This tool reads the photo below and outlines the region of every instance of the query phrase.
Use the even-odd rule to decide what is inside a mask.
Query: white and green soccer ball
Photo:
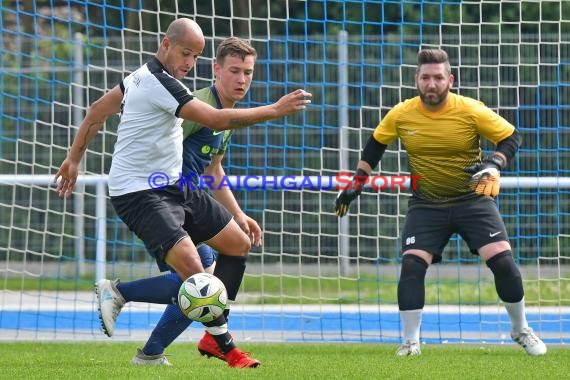
[[[227,292],[225,286],[218,278],[211,274],[207,273],[198,273],[193,275],[183,282],[179,290],[178,299],[179,306],[183,313],[189,318],[195,321],[202,322],[209,322],[219,317],[225,310],[227,303]]]

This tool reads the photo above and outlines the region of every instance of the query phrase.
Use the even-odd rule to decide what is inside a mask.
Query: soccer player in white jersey
[[[183,155],[183,175],[188,184],[197,188],[207,183],[211,188],[212,195],[230,211],[235,221],[250,238],[253,245],[260,246],[262,239],[262,231],[256,221],[244,213],[238,204],[229,186],[218,186],[226,174],[222,166],[223,157],[227,149],[233,130],[213,131],[198,123],[185,121],[182,126],[184,132]],[[193,93],[197,98],[216,108],[231,108],[246,95],[252,82],[257,51],[247,42],[237,37],[229,37],[220,43],[217,48],[214,66],[215,84],[198,90]],[[164,358],[164,351],[191,323],[177,305],[169,303],[144,347],[138,351],[131,363],[138,365],[164,365],[169,362]],[[246,256],[231,256],[220,255],[220,265],[216,266],[216,253],[208,244],[200,244],[197,249],[205,270],[227,280],[225,284],[228,292],[228,300],[234,301],[242,281],[246,265]],[[207,330],[197,346],[200,353],[209,357],[215,357],[225,361],[226,356],[212,335]],[[224,313],[228,320],[230,305],[229,302]],[[204,174],[208,180],[200,183],[199,178]],[[178,276],[173,270],[168,276]]]
[[[111,202],[119,217],[144,243],[147,250],[156,260],[161,269],[168,265],[179,275],[173,280],[160,275],[161,286],[142,280],[123,283],[101,279],[95,284],[103,331],[109,336],[113,336],[116,319],[126,301],[166,304],[175,303],[181,282],[193,274],[204,271],[195,244],[206,242],[222,255],[233,256],[245,256],[251,247],[250,237],[240,228],[227,209],[205,192],[177,184],[182,167],[182,119],[194,121],[214,130],[237,129],[278,117],[286,116],[305,109],[311,94],[301,89],[289,93],[270,105],[245,109],[217,109],[195,98],[192,93],[181,81],[193,67],[206,44],[202,31],[196,21],[181,17],[170,24],[155,56],[92,104],[80,125],[70,150],[53,179],[59,182],[56,189],[60,197],[69,197],[75,188],[80,162],[88,146],[110,115],[121,114],[108,182]],[[220,345],[229,366],[239,368],[259,366],[259,362],[235,346],[224,316],[203,325]]]
[[[419,96],[401,102],[389,111],[376,128],[365,146],[358,164],[353,186],[340,192],[336,202],[336,213],[340,218],[347,213],[351,202],[357,198],[361,191],[360,186],[380,160],[388,145],[398,137],[406,148],[411,174],[421,178],[413,191],[401,237],[402,258],[401,273],[398,285],[398,302],[403,329],[403,341],[397,352],[397,356],[415,356],[421,353],[419,345],[421,318],[425,302],[425,275],[429,265],[441,261],[444,248],[453,234],[457,233],[465,240],[472,253],[481,257],[494,275],[496,291],[503,302],[511,321],[511,337],[531,355],[545,355],[547,347],[528,325],[525,313],[523,281],[512,255],[505,225],[495,203],[500,187],[500,172],[515,155],[522,141],[514,126],[479,101],[450,92],[454,80],[446,52],[439,49],[424,49],[417,54],[416,84]],[[482,136],[496,145],[494,153],[482,159],[480,140]]]

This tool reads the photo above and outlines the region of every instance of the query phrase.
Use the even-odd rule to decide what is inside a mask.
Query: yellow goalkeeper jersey
[[[424,201],[438,203],[454,201],[474,197],[474,192],[468,188],[469,176],[463,169],[480,161],[481,157],[480,137],[482,136],[495,144],[508,137],[514,132],[515,127],[479,101],[449,92],[447,104],[440,110],[436,112],[426,110],[418,96],[399,103],[388,112],[373,132],[373,136],[378,142],[388,145],[396,139],[400,139],[408,155],[409,168],[412,175],[422,176],[417,182],[417,188],[413,191],[413,195]]]

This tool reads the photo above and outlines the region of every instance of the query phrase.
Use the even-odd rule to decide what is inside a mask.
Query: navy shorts
[[[439,262],[443,251],[453,234],[458,233],[467,244],[473,254],[478,254],[478,249],[490,243],[501,241],[509,241],[505,225],[494,200],[489,197],[478,197],[466,201],[450,204],[433,204],[417,203],[409,208],[401,236],[402,252],[412,249],[424,250],[433,255],[433,263]]]
[[[114,197],[111,197],[111,202],[118,215],[129,228],[133,232],[141,239],[150,255],[155,258],[161,271],[170,269],[164,261],[167,252],[182,239],[189,236],[196,245],[212,238],[218,234],[232,219],[231,213],[222,205],[204,191],[200,190],[193,190],[188,186],[173,185],[161,190],[145,190]]]

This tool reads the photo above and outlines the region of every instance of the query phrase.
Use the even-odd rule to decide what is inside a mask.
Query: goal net
[[[457,93],[479,99],[519,128],[525,145],[504,173],[504,186],[498,202],[509,232],[514,255],[523,272],[529,323],[547,343],[566,344],[570,338],[569,203],[570,117],[570,1],[492,1],[478,2],[237,0],[233,1],[4,1],[1,20],[0,229],[0,339],[102,339],[92,285],[100,277],[128,281],[158,274],[142,243],[118,219],[109,203],[106,184],[119,117],[109,119],[86,153],[76,195],[67,201],[57,197],[52,180],[89,105],[155,54],[167,25],[177,17],[191,17],[201,26],[206,37],[205,51],[186,81],[192,90],[212,84],[212,64],[217,43],[232,34],[249,40],[258,52],[253,84],[241,107],[264,105],[299,87],[313,93],[312,105],[300,114],[263,123],[235,133],[223,164],[231,176],[335,176],[340,172],[353,172],[365,142],[383,115],[399,101],[414,96],[415,53],[422,47],[444,48],[449,54]],[[410,193],[396,189],[366,190],[342,221],[334,215],[335,189],[278,189],[235,191],[240,206],[263,227],[264,246],[252,249],[242,287],[229,322],[235,338],[263,341],[318,341],[399,342],[400,330],[396,293],[400,261],[399,236]],[[454,236],[445,251],[443,263],[430,267],[426,280],[426,307],[421,334],[423,342],[510,342],[510,324],[495,293],[491,271]],[[145,339],[164,307],[129,303],[118,318],[114,339]],[[401,145],[390,146],[375,174],[407,175],[407,159]],[[196,323],[180,339],[192,340],[200,337]]]

